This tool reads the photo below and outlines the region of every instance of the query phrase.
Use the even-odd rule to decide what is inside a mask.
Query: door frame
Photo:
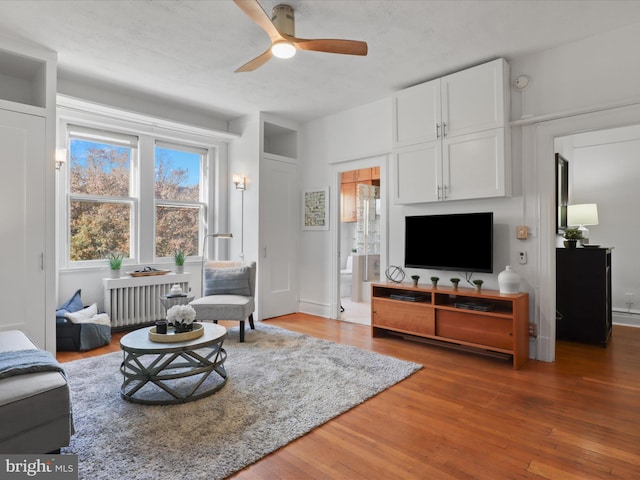
[[[345,253],[340,252],[340,211],[341,203],[340,194],[341,176],[342,172],[379,166],[380,170],[381,223],[380,254],[380,267],[381,275],[386,269],[388,258],[388,228],[389,158],[389,154],[381,154],[335,163],[331,165],[330,211],[331,242],[331,319],[340,319],[340,255]]]
[[[536,293],[534,309],[539,328],[538,330],[536,359],[551,362],[555,360],[556,271],[555,260],[556,231],[555,218],[555,169],[554,142],[556,138],[581,133],[640,124],[640,104],[612,108],[594,112],[574,115],[524,126],[523,131],[523,165],[536,165],[525,169],[525,174],[533,181],[525,182],[525,215],[536,226],[538,241],[536,269],[536,278],[532,279]]]

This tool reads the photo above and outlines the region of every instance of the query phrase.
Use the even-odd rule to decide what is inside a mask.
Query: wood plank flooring
[[[241,480],[268,479],[570,479],[640,479],[640,328],[614,326],[612,340],[607,348],[558,341],[556,363],[529,361],[521,370],[512,370],[510,362],[391,337],[371,338],[369,328],[303,314],[294,314],[269,320],[265,323],[419,363],[425,367],[409,378],[230,477]],[[117,333],[110,346],[84,353],[58,352],[58,360],[65,361],[119,350]]]

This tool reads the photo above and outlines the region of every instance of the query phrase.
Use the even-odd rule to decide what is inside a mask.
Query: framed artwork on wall
[[[556,166],[556,224],[557,234],[563,234],[567,227],[567,213],[569,190],[569,162],[561,154],[557,153],[555,154]]]
[[[303,189],[303,204],[302,206],[303,220],[302,230],[329,230],[329,187]]]

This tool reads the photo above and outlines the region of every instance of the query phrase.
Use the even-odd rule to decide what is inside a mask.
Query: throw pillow
[[[205,268],[205,275],[204,296],[215,295],[232,295],[251,296],[250,281],[250,268],[246,266],[242,267],[220,268]]]
[[[97,314],[97,306],[95,303],[90,306],[81,310],[74,312],[69,312],[65,314],[65,317],[70,320],[74,323],[85,323]]]
[[[81,289],[78,289],[73,295],[73,296],[56,309],[56,323],[65,323],[66,319],[65,314],[70,313],[76,312],[83,309],[83,304],[81,298]]]

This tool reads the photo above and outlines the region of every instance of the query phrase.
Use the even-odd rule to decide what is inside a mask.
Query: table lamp
[[[597,204],[576,204],[574,205],[569,205],[567,213],[567,224],[573,226],[578,226],[578,230],[582,232],[583,237],[582,244],[589,244],[589,231],[586,227],[586,225],[598,225],[598,219]]]

